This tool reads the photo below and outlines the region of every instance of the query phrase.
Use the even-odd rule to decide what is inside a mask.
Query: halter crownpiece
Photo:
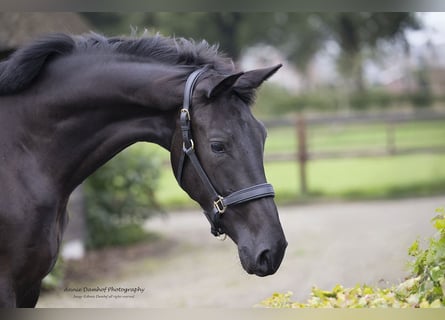
[[[196,70],[189,75],[186,82],[184,93],[184,98],[179,120],[183,143],[183,151],[180,156],[176,178],[180,186],[185,162],[185,156],[187,156],[201,180],[211,196],[213,204],[212,216],[209,220],[211,227],[211,233],[217,237],[224,234],[220,222],[220,218],[226,210],[228,206],[235,205],[261,198],[268,197],[273,197],[275,194],[272,185],[267,183],[263,183],[251,186],[234,192],[226,196],[221,196],[216,190],[203,168],[195,152],[195,145],[192,138],[191,127],[191,120],[190,109],[192,105],[193,92],[199,77],[208,69],[207,65],[203,68]]]

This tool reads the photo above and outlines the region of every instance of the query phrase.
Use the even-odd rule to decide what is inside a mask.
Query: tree
[[[381,44],[388,43],[403,42],[406,51],[410,48],[406,39],[405,32],[408,28],[416,29],[420,28],[420,24],[414,13],[400,12],[396,13],[333,13],[320,15],[326,30],[328,32],[327,37],[331,38],[337,42],[341,50],[338,60],[338,65],[340,72],[348,79],[352,79],[351,84],[355,84],[355,88],[359,91],[363,91],[364,87],[363,74],[363,64],[366,52],[376,52]]]
[[[187,13],[163,12],[159,13],[135,13],[131,14],[89,13],[84,15],[91,23],[100,29],[114,32],[118,31],[129,34],[131,26],[145,27],[168,35],[191,38],[198,40],[205,39],[211,43],[219,43],[221,50],[237,61],[244,49],[250,46],[261,43],[275,46],[285,54],[289,60],[297,66],[303,75],[307,74],[307,69],[316,54],[325,49],[326,41],[335,41],[341,50],[338,59],[338,68],[341,74],[359,91],[363,91],[364,87],[363,74],[363,64],[368,55],[377,52],[382,44],[401,42],[408,48],[408,43],[405,37],[405,31],[410,28],[420,28],[420,24],[415,13],[398,12],[394,13],[352,12],[328,13],[302,13],[298,12],[254,13],[231,12]]]

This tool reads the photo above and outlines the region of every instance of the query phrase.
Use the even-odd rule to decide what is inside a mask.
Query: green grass
[[[334,198],[361,199],[366,198],[381,198],[439,194],[445,192],[445,155],[407,155],[401,156],[374,158],[346,159],[335,159],[312,161],[307,164],[307,182],[309,196],[320,196]],[[266,165],[268,179],[275,186],[278,200],[286,201],[299,199],[300,192],[298,167],[293,162],[284,162],[282,163],[271,163]]]
[[[265,168],[268,181],[273,184],[277,194],[276,198],[279,203],[305,201],[323,198],[346,199],[368,199],[445,194],[445,154],[413,154],[373,158],[350,158],[328,159],[309,161],[307,165],[307,175],[308,193],[305,197],[301,195],[299,184],[299,169],[296,162],[280,162],[266,163]],[[369,125],[325,126],[310,127],[309,132],[309,150],[317,151],[385,149],[386,143],[386,125],[371,124]],[[400,148],[426,146],[445,146],[445,121],[438,121],[405,123],[396,125],[396,146]],[[197,206],[177,184],[170,167],[163,167],[157,197],[163,207]],[[269,130],[266,146],[266,154],[281,152],[296,152],[296,136],[294,128],[278,128]],[[167,161],[169,152],[148,144],[151,150]]]
[[[303,201],[314,198],[365,199],[436,195],[445,193],[445,155],[424,155],[420,154],[389,157],[352,159],[338,159],[320,160],[309,162],[307,168],[308,195],[302,197],[300,191],[298,166],[293,162],[282,162],[266,163],[265,168],[268,181],[273,184],[277,194],[276,198],[279,203],[285,203]],[[192,200],[178,187],[170,168],[164,168],[161,177],[158,199],[163,206],[177,207],[194,205]]]

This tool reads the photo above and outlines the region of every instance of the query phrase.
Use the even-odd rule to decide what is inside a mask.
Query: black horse
[[[236,73],[232,60],[218,53],[217,48],[206,43],[157,36],[136,38],[106,38],[99,35],[74,36],[55,34],[40,39],[18,50],[0,65],[0,307],[34,307],[38,299],[42,279],[50,272],[56,260],[67,220],[66,205],[71,192],[92,173],[124,148],[139,141],[153,142],[171,151],[171,164],[181,186],[203,208],[215,235],[226,233],[237,245],[242,266],[249,273],[264,276],[275,273],[281,263],[287,244],[273,199],[273,188],[266,183],[263,165],[263,150],[266,133],[264,126],[253,117],[250,108],[258,86],[281,66]]]

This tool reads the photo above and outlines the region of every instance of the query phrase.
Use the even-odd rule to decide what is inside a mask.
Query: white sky
[[[417,13],[420,17],[424,24],[424,28],[419,31],[411,31],[407,32],[407,36],[410,43],[415,46],[422,46],[429,40],[435,45],[445,44],[445,12],[426,12],[424,13]]]

